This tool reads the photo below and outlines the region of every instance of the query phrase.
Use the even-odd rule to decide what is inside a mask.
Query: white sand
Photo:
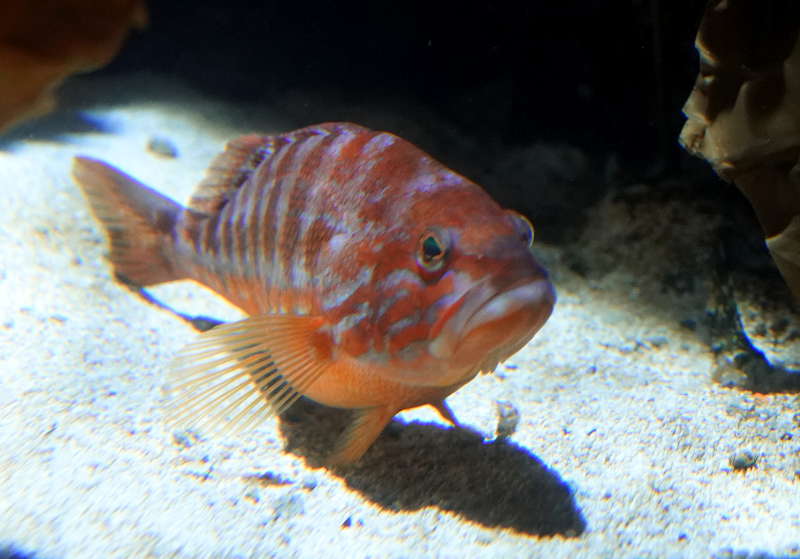
[[[712,360],[702,333],[679,326],[682,319],[703,320],[704,278],[692,295],[663,294],[654,279],[683,241],[694,247],[703,225],[669,238],[668,216],[654,216],[653,232],[621,251],[613,243],[627,226],[623,210],[601,203],[590,222],[582,249],[589,264],[606,268],[587,280],[570,272],[557,249],[541,245],[538,252],[551,269],[560,295],[556,313],[538,336],[495,375],[478,378],[448,400],[460,419],[485,437],[447,427],[428,408],[402,414],[354,470],[345,474],[309,466],[332,444],[343,423],[343,414],[304,404],[281,420],[271,419],[251,433],[225,438],[178,439],[162,425],[167,399],[162,391],[170,358],[197,333],[173,315],[149,305],[112,279],[104,254],[103,236],[68,174],[72,155],[87,154],[104,159],[183,202],[225,140],[241,132],[286,130],[303,124],[215,102],[138,78],[115,84],[87,80],[73,89],[72,103],[89,87],[109,105],[86,108],[83,115],[107,126],[107,132],[68,132],[78,120],[69,103],[59,113],[23,129],[0,147],[0,290],[0,546],[39,558],[243,557],[701,557],[730,555],[726,549],[800,557],[800,409],[797,396],[757,396],[711,383]],[[238,312],[186,281],[152,290],[182,312],[233,319]],[[497,400],[511,401],[522,417],[509,443],[493,442]],[[171,139],[181,153],[177,159],[156,158],[145,146],[153,134]],[[729,455],[747,449],[758,457],[756,468],[732,472]],[[30,140],[10,141],[30,132]]]

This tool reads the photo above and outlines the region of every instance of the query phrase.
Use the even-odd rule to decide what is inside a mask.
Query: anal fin
[[[346,465],[358,460],[374,442],[397,411],[384,407],[374,407],[357,410],[352,422],[341,436],[335,451],[326,461],[329,466]]]

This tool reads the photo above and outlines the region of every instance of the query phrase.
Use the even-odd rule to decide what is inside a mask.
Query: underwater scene
[[[608,3],[317,3],[292,5],[250,0],[183,4],[151,0],[0,2],[0,534],[0,559],[169,558],[574,558],[800,558],[800,80],[800,6],[791,1],[695,0],[676,6],[654,0]]]

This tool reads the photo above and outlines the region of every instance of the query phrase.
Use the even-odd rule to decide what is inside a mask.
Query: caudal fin
[[[73,178],[83,191],[96,217],[103,225],[109,237],[111,252],[110,256],[116,276],[122,281],[143,286],[185,278],[172,258],[173,231],[182,207],[178,204],[111,166],[94,159],[76,156],[73,163]]]

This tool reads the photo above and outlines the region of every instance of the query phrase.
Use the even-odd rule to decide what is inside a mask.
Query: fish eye
[[[519,231],[521,240],[530,248],[532,247],[534,239],[534,227],[530,220],[523,215],[513,210],[508,210],[514,219],[518,231]]]
[[[447,248],[446,238],[442,231],[430,229],[425,232],[420,238],[417,257],[420,264],[426,269],[432,271],[438,270],[444,263],[448,247]]]

